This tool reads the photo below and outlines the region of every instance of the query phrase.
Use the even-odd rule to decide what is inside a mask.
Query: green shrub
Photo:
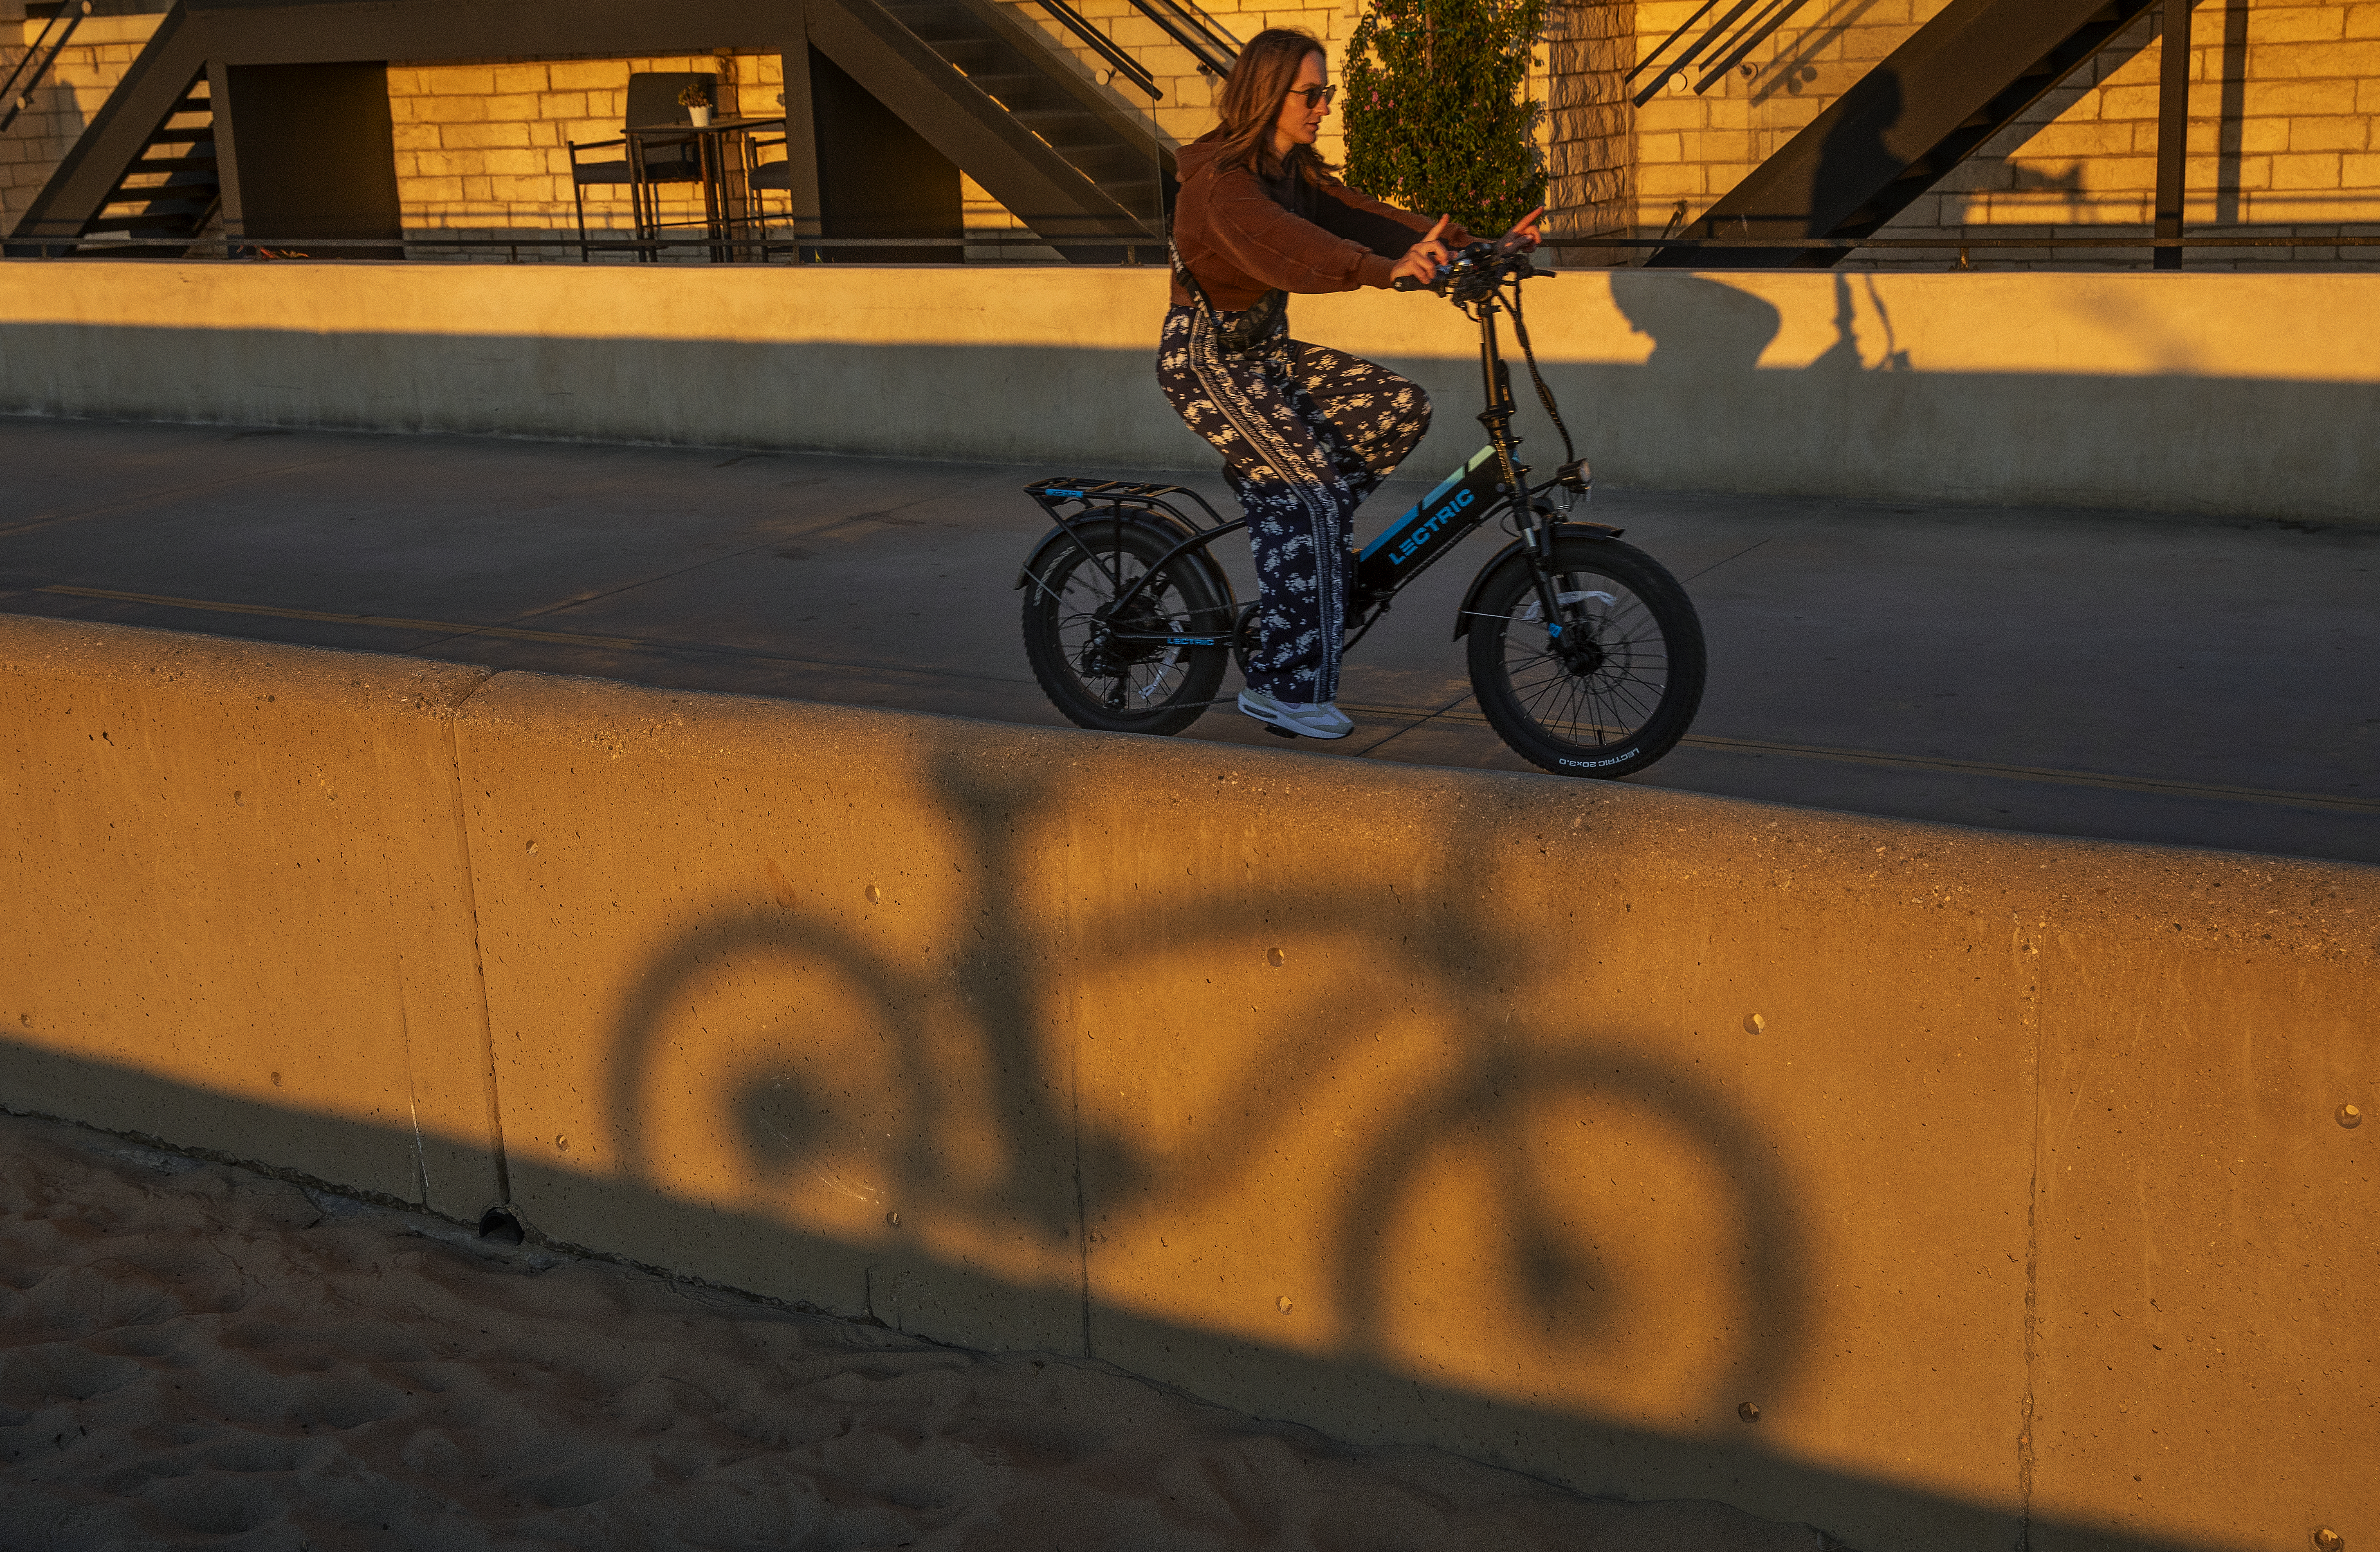
[[[1547,0],[1372,0],[1348,47],[1343,72],[1347,181],[1376,197],[1420,212],[1448,213],[1480,236],[1499,234],[1542,201],[1547,177],[1534,134],[1545,107],[1520,94],[1535,46],[1544,28]]]

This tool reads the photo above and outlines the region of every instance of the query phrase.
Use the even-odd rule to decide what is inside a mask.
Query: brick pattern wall
[[[154,30],[158,16],[94,16],[83,19],[55,66],[33,93],[33,101],[0,139],[0,231],[12,230],[73,143],[107,98]],[[21,4],[9,8],[15,15],[0,18],[0,80],[4,80],[41,35],[42,22],[23,20]]]
[[[2380,140],[2371,130],[2380,105],[2380,4],[2271,0],[2205,0],[2194,8],[2190,42],[2192,88],[2185,220],[2191,236],[2380,235]],[[2162,38],[2159,18],[2144,18],[2076,77],[1894,223],[1894,233],[2051,237],[2107,225],[2146,234],[2153,224]],[[2242,248],[2186,250],[2188,267],[2251,265],[2281,261],[2380,264],[2380,249]],[[2143,252],[2049,247],[1994,252],[1991,263],[2024,267],[2145,263]]]
[[[2188,217],[2192,236],[2380,236],[2380,139],[2371,128],[2380,106],[2380,0],[2202,0],[2193,12]],[[1970,251],[1974,267],[2144,266],[2146,250],[2060,247],[2049,238],[2146,234],[2152,221],[2161,42],[2154,14],[2135,26],[1888,226],[1891,236],[2043,237],[2043,247]],[[1703,93],[1701,64],[1635,111],[1635,224],[1644,236],[1695,218],[1947,3],[1943,0],[1819,0]],[[2240,248],[2189,250],[2192,268],[2271,262],[2380,264],[2380,249]],[[1636,57],[1645,58],[1695,10],[1694,0],[1645,0],[1637,6]],[[1951,254],[1872,249],[1846,263],[1947,265]]]
[[[1558,0],[1530,90],[1552,106],[1545,134],[1558,231],[1584,234],[1632,227],[1645,236],[1696,216],[1945,5],[1948,0],[1814,0],[1734,69],[1696,93],[1700,67],[1634,108],[1620,78],[1694,12],[1699,0]],[[2193,235],[2380,235],[2380,0],[2202,0],[2193,21],[2189,218]],[[567,143],[616,138],[632,70],[714,70],[722,77],[722,109],[775,112],[781,63],[774,53],[719,53],[644,58],[451,61],[392,66],[389,85],[407,231],[551,237],[575,224]],[[1895,235],[2042,237],[2043,247],[1972,252],[1976,266],[2141,264],[2143,250],[2061,248],[2056,237],[2147,231],[2153,187],[2159,42],[2152,16],[1893,223]],[[152,15],[91,17],[0,146],[0,223],[12,226],[155,27]],[[1211,127],[1216,82],[1125,0],[1088,0],[1079,8],[1157,75],[1156,126],[1178,144]],[[1323,39],[1336,76],[1361,10],[1357,0],[1277,10],[1215,0],[1208,12],[1244,40],[1268,25],[1301,25]],[[2380,263],[2380,249],[2193,249],[2191,266],[2299,262]],[[971,233],[1019,232],[1022,228],[971,180],[964,186]],[[1026,0],[1009,2],[1100,80],[1107,66]],[[589,190],[590,231],[625,236],[626,200],[612,188]],[[0,70],[22,55],[41,25],[0,16]],[[698,201],[684,188],[662,190],[664,220],[693,220]],[[1874,250],[1852,262],[1944,264],[1947,255]],[[1054,259],[1045,249],[984,244],[970,258]],[[1622,249],[1565,251],[1572,261],[1627,261]],[[1336,113],[1320,145],[1331,161],[1344,156]],[[1124,82],[1118,99],[1138,109],[1147,98]]]
[[[1696,218],[1947,4],[1947,0],[1813,0],[1736,67],[1697,92],[1717,58],[1703,58],[1682,72],[1670,72],[1667,65],[1722,11],[1706,17],[1661,55],[1665,83],[1634,113],[1635,225],[1647,236]],[[1647,59],[1701,8],[1697,0],[1643,0],[1636,6],[1635,53],[1628,67]],[[1633,97],[1653,82],[1642,75],[1625,88]]]
[[[722,112],[775,113],[783,83],[777,53],[724,52],[637,58],[552,57],[407,62],[390,66],[389,88],[404,224],[408,236],[530,240],[577,233],[569,144],[614,139],[622,128],[627,77],[637,71],[713,71],[722,77]],[[155,17],[88,19],[43,93],[41,115],[29,114],[0,143],[0,198],[12,223],[153,30]],[[1151,71],[1162,94],[1153,103],[1030,0],[1006,0],[1017,15],[1071,55],[1087,76],[1148,117],[1171,144],[1185,143],[1212,127],[1218,80],[1202,73],[1194,56],[1124,0],[1087,0],[1076,8]],[[1324,42],[1335,79],[1361,11],[1360,0],[1335,0],[1288,9],[1215,0],[1203,8],[1243,42],[1268,26],[1302,27]],[[627,200],[618,187],[590,186],[585,193],[589,236],[600,241],[630,236]],[[970,178],[962,181],[968,232],[986,238],[1022,235],[1026,229]],[[1593,157],[1606,205],[1627,176],[1606,127]],[[577,261],[575,248],[455,251],[452,257],[500,261]],[[1056,261],[1056,254],[1030,244],[978,242],[969,246],[968,258]],[[693,222],[699,214],[699,196],[683,185],[661,188],[662,220]],[[1343,161],[1342,120],[1334,111],[1318,146],[1328,161]],[[1617,12],[1608,0],[1584,0],[1574,11],[1609,30]],[[1530,92],[1545,101],[1553,88],[1541,53],[1530,76]],[[584,154],[587,160],[619,158],[613,146]],[[1605,37],[1598,58],[1618,59],[1615,42]],[[17,25],[1,23],[0,38],[14,45]],[[699,249],[671,256],[676,261],[702,261]],[[782,195],[767,195],[761,208],[783,210]]]
[[[619,139],[624,126],[628,77],[637,71],[706,72],[719,76],[718,113],[765,116],[779,112],[783,64],[775,53],[719,53],[646,57],[475,60],[392,65],[388,73],[403,224],[408,235],[445,234],[480,238],[550,237],[577,230],[570,145]],[[584,191],[589,238],[624,239],[633,235],[625,186],[599,184]],[[703,214],[699,191],[690,185],[658,185],[662,221],[698,223]],[[521,261],[577,260],[575,249],[520,249]],[[616,145],[581,152],[584,163],[624,159],[625,148]],[[481,249],[465,256],[508,262],[511,253]],[[682,261],[700,261],[703,251],[692,249],[669,256]],[[625,253],[600,257],[629,262]]]

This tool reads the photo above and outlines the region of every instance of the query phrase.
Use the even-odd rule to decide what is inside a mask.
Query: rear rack
[[[1229,527],[1208,501],[1194,490],[1177,485],[1083,478],[1053,477],[1030,483],[1024,490],[1059,524],[1071,529],[1070,518],[1078,519],[1095,508],[1119,507],[1163,513],[1193,533]],[[1188,516],[1170,498],[1181,498],[1196,504],[1206,519],[1203,524]],[[1069,515],[1061,508],[1079,503],[1079,509]]]

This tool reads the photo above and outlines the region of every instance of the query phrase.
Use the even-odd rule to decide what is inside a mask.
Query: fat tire
[[[1037,680],[1053,705],[1075,724],[1090,730],[1170,735],[1183,731],[1202,716],[1215,697],[1229,661],[1230,648],[1168,647],[1149,661],[1179,663],[1162,695],[1134,705],[1138,694],[1131,671],[1104,676],[1087,672],[1083,634],[1087,603],[1116,595],[1110,570],[1121,561],[1125,585],[1163,560],[1183,536],[1143,520],[1088,514],[1072,524],[1090,550],[1070,539],[1050,546],[1026,576],[1022,622],[1026,652]],[[1228,589],[1210,556],[1193,549],[1166,564],[1158,616],[1184,634],[1223,637],[1234,627]]]
[[[1554,774],[1609,780],[1642,771],[1668,754],[1686,733],[1699,706],[1706,675],[1705,645],[1698,616],[1682,588],[1658,562],[1632,546],[1613,540],[1565,535],[1553,540],[1554,569],[1564,591],[1605,590],[1571,587],[1574,579],[1604,578],[1624,588],[1634,602],[1621,604],[1617,615],[1582,600],[1571,625],[1595,630],[1618,666],[1584,678],[1560,669],[1549,649],[1530,651],[1545,628],[1533,618],[1537,600],[1527,555],[1515,553],[1500,564],[1479,587],[1467,633],[1469,669],[1477,703],[1488,722],[1517,754]],[[1585,742],[1578,720],[1547,716],[1549,709],[1584,697],[1607,708],[1626,708],[1615,737]],[[1524,684],[1514,684],[1515,663],[1523,666]],[[1658,679],[1643,677],[1658,658]]]

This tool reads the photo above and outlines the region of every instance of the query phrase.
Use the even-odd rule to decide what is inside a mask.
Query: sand
[[[1588,1498],[1435,1451],[1361,1451],[1302,1428],[1254,1420],[1090,1363],[1050,1355],[990,1355],[926,1343],[874,1326],[797,1312],[606,1262],[482,1243],[460,1227],[46,1122],[0,1115],[0,1548],[35,1552],[91,1548],[543,1548],[1228,1549],[1756,1552],[1822,1546],[1815,1531],[1767,1523],[1713,1504],[1625,1504]]]

